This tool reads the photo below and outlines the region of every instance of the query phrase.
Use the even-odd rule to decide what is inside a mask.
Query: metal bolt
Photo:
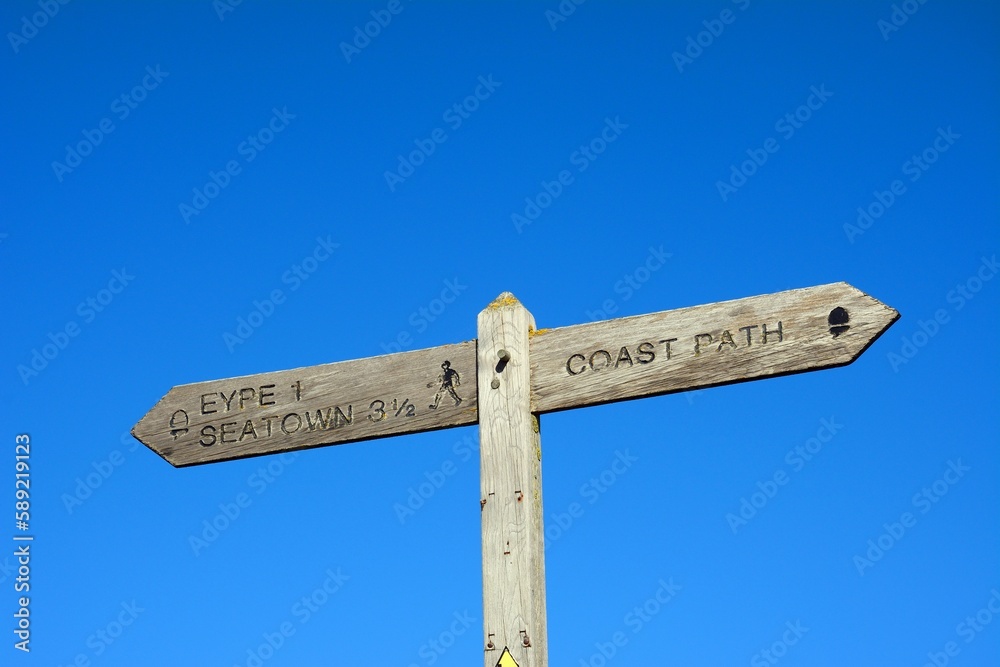
[[[491,383],[491,388],[494,389],[498,389],[500,385],[500,383],[499,379],[495,378],[494,378]]]
[[[510,353],[505,349],[500,349],[497,354],[500,362],[505,363],[509,362],[510,358]]]

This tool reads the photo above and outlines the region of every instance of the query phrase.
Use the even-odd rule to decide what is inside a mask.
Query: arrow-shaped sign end
[[[190,417],[184,409],[177,409],[168,415],[169,407],[168,401],[175,390],[171,389],[131,428],[130,433],[138,441],[176,468],[185,467],[177,462],[173,457],[174,447],[161,441],[165,432],[169,434],[169,439],[174,441],[183,436],[188,435],[192,426]],[[156,428],[159,423],[161,428]]]
[[[844,299],[831,309],[827,317],[829,333],[835,340],[843,336],[845,341],[849,341],[851,356],[847,363],[851,363],[862,354],[902,316],[898,311],[848,283],[844,282],[837,285],[844,288]]]

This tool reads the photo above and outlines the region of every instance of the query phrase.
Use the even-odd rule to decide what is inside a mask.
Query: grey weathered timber
[[[541,413],[840,366],[852,362],[900,316],[898,312],[846,283],[842,282],[761,296],[534,332],[530,342],[532,411]]]
[[[505,292],[478,315],[478,371],[483,577],[484,667],[496,667],[506,648],[519,667],[547,667],[547,660],[540,438],[537,416],[531,413],[530,396],[529,332],[535,327],[532,315],[511,295]]]
[[[547,651],[539,414],[548,412],[845,365],[853,361],[899,318],[898,312],[843,282],[810,288],[550,330],[535,330],[532,316],[510,293],[503,294],[478,315],[478,340],[410,352],[174,387],[133,427],[132,434],[176,467],[477,423],[480,429],[484,634],[484,667],[547,667]]]
[[[477,423],[475,340],[439,347],[302,368],[175,386],[132,428],[133,435],[173,465],[179,467],[205,463]]]
[[[530,337],[531,410],[534,414],[845,365],[854,360],[899,317],[898,312],[843,282],[761,296],[536,332]],[[175,386],[133,427],[133,435],[177,467],[477,423],[477,392],[471,377],[475,372],[476,340],[452,345],[291,370]]]

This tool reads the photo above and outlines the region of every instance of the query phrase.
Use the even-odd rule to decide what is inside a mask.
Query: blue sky
[[[898,309],[903,317],[856,362],[844,368],[542,416],[549,647],[552,665],[987,665],[1000,656],[1000,461],[997,426],[999,9],[991,2],[589,2],[98,3],[16,0],[0,8],[7,49],[0,75],[8,100],[2,131],[5,182],[0,261],[8,294],[2,390],[7,510],[14,515],[15,435],[30,434],[30,655],[17,650],[8,629],[0,663],[15,665],[468,665],[481,661],[482,629],[477,430],[469,427],[176,470],[129,436],[130,427],[173,385],[358,358],[473,339],[477,313],[502,291],[512,291],[546,328],[845,281]],[[0,604],[10,630],[18,601],[13,515],[0,555]]]

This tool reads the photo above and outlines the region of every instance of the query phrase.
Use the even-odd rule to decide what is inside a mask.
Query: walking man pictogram
[[[457,371],[450,367],[450,362],[446,360],[441,364],[442,372],[438,377],[437,382],[439,388],[435,396],[434,403],[428,406],[431,409],[438,409],[441,398],[446,391],[455,402],[455,406],[458,406],[462,401],[455,391],[455,387],[460,386],[460,377]],[[432,382],[427,384],[428,389],[433,387],[436,383]]]

